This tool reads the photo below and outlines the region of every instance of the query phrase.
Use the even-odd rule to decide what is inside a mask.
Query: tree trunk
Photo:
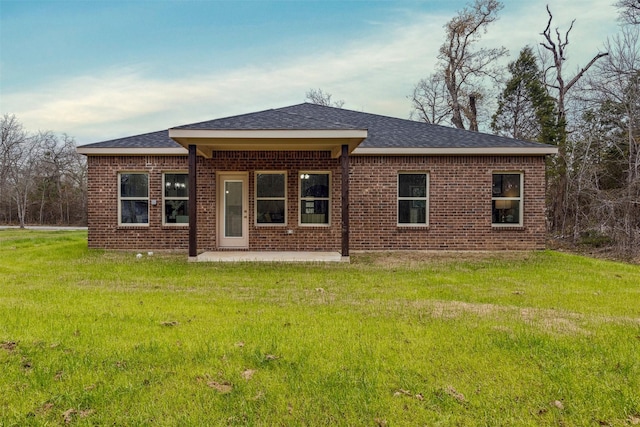
[[[470,113],[469,122],[470,120],[469,129],[472,131],[478,131],[477,111],[476,102],[476,96],[475,94],[471,94],[470,96],[469,94],[469,103]]]

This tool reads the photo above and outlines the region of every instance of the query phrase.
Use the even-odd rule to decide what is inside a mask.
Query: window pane
[[[518,224],[520,221],[520,200],[494,200],[492,203],[492,223]]]
[[[243,215],[243,183],[240,181],[225,181],[225,200],[224,204],[225,208],[224,213],[225,217],[225,237],[243,237],[243,223],[242,219]]]
[[[121,197],[148,197],[148,174],[121,174],[120,177],[120,192]]]
[[[301,180],[301,197],[308,197],[329,198],[329,174],[301,174],[300,178]]]
[[[398,222],[402,224],[426,224],[426,201],[422,200],[400,200],[398,203]]]
[[[493,186],[492,191],[493,197],[520,197],[520,174],[493,174]]]
[[[188,202],[185,200],[165,200],[165,223],[188,223]]]
[[[259,200],[255,202],[257,207],[256,219],[257,223],[265,224],[272,223],[285,224],[285,204],[284,200]]]
[[[165,197],[188,197],[188,174],[165,174]]]
[[[399,187],[398,192],[399,197],[426,197],[426,174],[399,174],[398,181],[399,179]]]
[[[148,201],[132,200],[121,200],[121,223],[133,223],[148,224]]]
[[[256,197],[263,198],[276,198],[285,197],[285,174],[257,174],[256,179],[257,184]]]
[[[318,223],[323,224],[328,224],[329,216],[329,200],[301,200],[301,223],[306,224]]]

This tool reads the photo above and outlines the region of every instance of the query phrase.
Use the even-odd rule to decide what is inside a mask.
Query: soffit
[[[367,130],[361,129],[336,129],[302,130],[277,129],[271,130],[199,129],[181,129],[175,128],[169,130],[169,137],[186,149],[190,145],[195,145],[199,154],[210,159],[215,151],[330,151],[333,158],[340,157],[343,144],[347,145],[349,153],[353,152],[362,141],[367,138]]]

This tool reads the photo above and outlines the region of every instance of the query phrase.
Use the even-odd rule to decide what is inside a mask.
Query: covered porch
[[[361,129],[297,130],[232,130],[210,129],[178,129],[169,129],[169,136],[188,150],[189,241],[188,246],[190,261],[221,261],[312,262],[333,262],[341,260],[347,261],[349,256],[349,155],[367,136],[367,131]],[[217,159],[216,153],[229,152],[261,152],[297,152],[306,151],[325,152],[327,157],[339,159],[338,176],[341,177],[335,188],[339,189],[340,213],[333,217],[333,224],[340,227],[340,252],[322,251],[321,247],[298,251],[283,250],[285,251],[259,249],[249,243],[249,234],[255,224],[247,224],[244,237],[247,243],[236,248],[223,244],[225,230],[221,223],[217,222],[216,241],[216,248],[206,247],[207,252],[202,252],[198,247],[199,236],[198,231],[198,178],[199,157],[206,159]],[[216,190],[218,195],[222,195],[226,190],[219,185]],[[250,218],[252,213],[244,207],[244,218]],[[218,207],[221,219],[225,214],[224,208]],[[215,173],[224,173],[218,169]],[[289,234],[293,234],[293,230],[288,230]]]

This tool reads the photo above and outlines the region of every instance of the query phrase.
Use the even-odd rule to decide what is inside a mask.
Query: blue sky
[[[438,48],[444,37],[443,25],[464,6],[465,1],[416,0],[340,1],[313,0],[247,1],[188,0],[142,1],[72,0],[0,0],[0,113],[14,113],[29,131],[44,130],[70,134],[81,144],[157,130],[183,124],[304,102],[307,89],[320,88],[345,101],[345,108],[407,118],[410,112],[409,96],[415,83],[433,71]],[[554,25],[565,31],[572,19],[576,18],[569,49],[569,72],[588,61],[617,29],[614,0],[548,0],[554,15]],[[545,1],[505,0],[499,19],[482,39],[488,45],[505,45],[512,55],[504,62],[515,59],[523,45],[537,45],[546,22]]]

